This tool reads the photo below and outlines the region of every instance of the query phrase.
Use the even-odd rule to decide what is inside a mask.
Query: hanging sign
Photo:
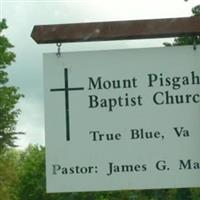
[[[199,155],[200,139],[200,54],[199,47],[195,52],[191,46],[185,47],[116,50],[62,53],[59,58],[54,54],[44,54],[45,117],[46,131],[46,158],[47,192],[103,191],[110,190],[165,188],[192,187],[200,187],[200,159]]]

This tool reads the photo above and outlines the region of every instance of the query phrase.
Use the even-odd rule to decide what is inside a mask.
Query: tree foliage
[[[173,43],[172,44],[170,43],[164,43],[165,46],[178,46],[189,45],[193,45],[194,43],[196,44],[200,44],[200,36],[198,35],[194,36],[187,36],[179,37],[175,38]],[[200,5],[198,5],[196,6],[192,9],[192,16],[200,16]]]
[[[44,158],[45,160],[44,152],[44,148],[36,146],[29,146],[21,155],[21,162],[19,174],[20,186],[18,190],[19,199],[23,199],[30,200],[38,199],[43,200],[45,195],[45,163]]]
[[[18,196],[19,200],[37,200],[35,199],[44,200],[99,200],[117,200],[121,199],[125,200],[129,200],[132,193],[131,191],[108,192],[94,192],[74,193],[70,193],[48,194],[46,192],[46,186],[45,163],[45,148],[40,146],[35,145],[31,145],[21,154],[20,165],[20,169],[18,174],[19,178],[19,182],[17,190],[18,192]]]
[[[7,149],[9,150],[6,150],[0,154],[0,200],[18,200],[18,197],[16,189],[18,185],[19,177],[17,171],[18,173],[19,165],[19,152],[15,150],[11,149]]]
[[[19,109],[15,109],[15,107],[19,100],[22,96],[18,91],[18,88],[13,86],[8,86],[8,74],[6,70],[8,66],[12,64],[15,60],[15,54],[9,50],[13,47],[13,46],[3,34],[3,31],[7,28],[6,21],[3,19],[0,23],[0,152],[7,147],[13,147],[15,146],[14,142],[17,137],[16,137],[19,132],[16,132],[15,129],[17,121],[17,118],[20,112],[20,110]]]

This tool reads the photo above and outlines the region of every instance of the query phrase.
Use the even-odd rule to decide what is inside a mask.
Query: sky
[[[196,5],[200,4],[200,0],[189,0],[186,2],[183,0],[99,0],[47,0],[0,0],[0,19],[5,18],[9,27],[4,33],[15,47],[11,50],[16,53],[16,62],[11,65],[8,70],[10,80],[9,84],[19,87],[21,92],[26,96],[16,106],[22,110],[17,126],[17,131],[22,131],[26,133],[16,141],[20,148],[25,148],[30,144],[34,144],[45,145],[44,115],[43,90],[43,66],[42,59],[43,53],[52,52],[56,53],[57,49],[56,44],[47,44],[39,45],[34,42],[30,36],[32,30],[34,25],[49,24],[59,24],[89,22],[124,20],[151,19],[162,18],[185,17],[191,16],[191,9]],[[98,42],[74,43],[64,43],[61,48],[61,52],[79,51],[103,49],[137,48],[156,47],[162,46],[163,42],[174,40],[172,39],[167,39],[138,40],[133,40]]]

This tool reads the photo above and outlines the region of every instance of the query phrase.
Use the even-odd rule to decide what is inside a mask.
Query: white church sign
[[[47,192],[103,191],[108,190],[139,189],[161,188],[194,187],[200,186],[200,59],[200,49],[194,51],[192,47],[176,47],[169,48],[135,49],[62,53],[61,58],[53,54],[44,54],[45,115],[46,133],[46,158]]]

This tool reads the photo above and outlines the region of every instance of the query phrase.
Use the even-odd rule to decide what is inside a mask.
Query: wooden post
[[[173,37],[186,36],[194,36],[200,34],[200,19],[199,15],[194,17],[160,19],[144,20],[122,21],[105,22],[89,23],[66,24],[54,25],[40,25],[34,27],[31,35],[34,40],[39,44],[54,43],[77,42],[100,41],[116,40],[133,39],[159,38]]]

